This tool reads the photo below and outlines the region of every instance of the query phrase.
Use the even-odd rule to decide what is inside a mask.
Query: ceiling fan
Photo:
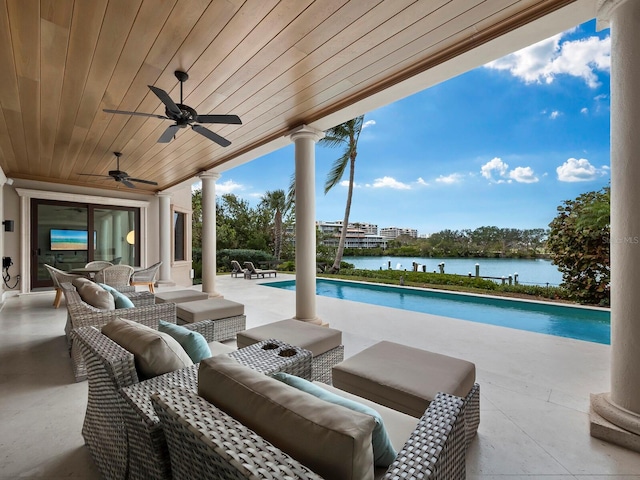
[[[243,124],[237,115],[218,115],[214,114],[206,115],[200,115],[192,108],[183,103],[183,84],[188,78],[188,74],[182,71],[173,72],[180,83],[180,103],[175,103],[165,91],[159,88],[150,85],[148,86],[155,95],[162,101],[165,106],[165,115],[161,115],[145,113],[105,109],[103,111],[109,113],[132,115],[158,118],[175,121],[175,123],[169,126],[158,139],[158,143],[166,143],[170,142],[180,128],[185,128],[189,125],[195,131],[200,134],[224,147],[231,145],[230,141],[199,124],[200,123],[237,124]]]
[[[117,163],[116,170],[109,170],[108,175],[88,174],[79,174],[79,175],[99,177],[106,178],[113,178],[117,182],[121,182],[126,186],[130,188],[135,188],[135,185],[131,182],[136,182],[151,185],[158,185],[157,182],[148,180],[139,179],[130,177],[126,172],[120,170],[119,160],[122,155],[122,152],[113,152],[117,159]]]

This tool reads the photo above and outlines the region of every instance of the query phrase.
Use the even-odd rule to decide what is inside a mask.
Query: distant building
[[[345,248],[386,248],[386,239],[378,235],[378,226],[373,224],[356,222],[349,223],[345,243]],[[317,221],[316,224],[318,230],[326,236],[321,242],[327,246],[338,246],[343,224],[342,221],[327,222],[323,221]]]
[[[417,229],[390,227],[380,228],[380,235],[387,239],[394,239],[400,236],[404,235],[408,236],[412,238],[418,238],[418,233]]]

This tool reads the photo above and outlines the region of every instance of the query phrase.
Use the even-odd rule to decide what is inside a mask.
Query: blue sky
[[[350,221],[374,223],[381,227],[393,226],[417,229],[421,235],[447,229],[461,229],[492,225],[505,228],[546,228],[563,200],[571,199],[584,192],[600,189],[609,184],[610,146],[610,45],[609,30],[595,32],[595,20],[575,28],[402,100],[366,114],[356,162],[356,180]],[[292,145],[223,173],[217,184],[217,194],[233,193],[255,205],[266,190],[287,189],[294,166],[294,149]],[[330,221],[343,219],[347,188],[341,184],[324,195],[324,181],[334,159],[340,156],[341,150],[319,147],[316,151],[316,219]]]

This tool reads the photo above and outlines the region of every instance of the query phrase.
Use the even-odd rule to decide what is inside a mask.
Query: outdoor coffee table
[[[191,366],[149,379],[120,390],[123,400],[123,415],[127,431],[129,458],[129,471],[133,478],[170,478],[170,468],[169,457],[163,432],[150,400],[152,394],[162,390],[181,389],[197,393],[197,378],[199,363]],[[227,354],[240,363],[265,374],[284,372],[310,379],[312,371],[312,355],[310,351],[275,340],[269,339]]]

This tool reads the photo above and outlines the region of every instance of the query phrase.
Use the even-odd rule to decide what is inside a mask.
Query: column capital
[[[613,11],[627,0],[598,0],[596,7],[596,27],[597,31],[599,31],[610,27],[610,23]]]
[[[294,141],[300,138],[307,138],[311,139],[316,142],[324,138],[325,134],[321,131],[313,128],[306,125],[302,125],[297,127],[290,131],[287,135],[293,141]]]
[[[214,181],[215,181],[221,177],[221,174],[216,172],[204,171],[206,172],[202,172],[197,175],[200,179],[204,180],[205,179],[210,179]]]
[[[164,198],[171,198],[172,196],[172,194],[168,192],[158,192],[155,194],[157,197]]]

